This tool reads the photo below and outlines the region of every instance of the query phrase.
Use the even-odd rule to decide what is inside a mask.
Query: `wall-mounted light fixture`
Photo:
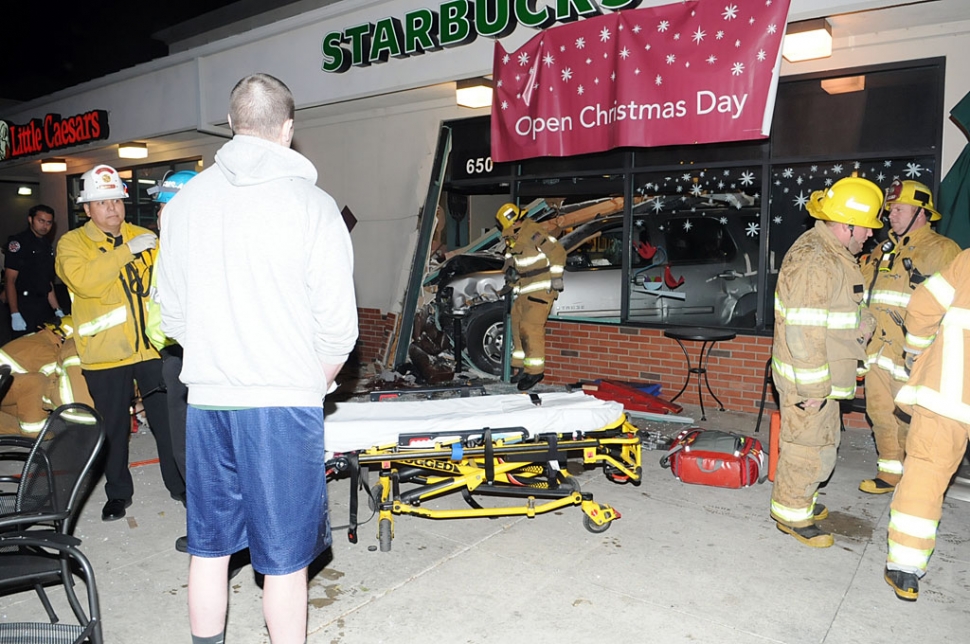
[[[852,76],[833,78],[821,80],[821,88],[827,93],[831,95],[861,91],[865,90],[865,75]]]
[[[147,144],[143,142],[128,142],[126,143],[119,144],[118,153],[120,158],[131,159],[145,159],[148,155]]]
[[[66,160],[62,158],[50,158],[41,160],[41,171],[45,173],[53,173],[66,172],[67,168]]]
[[[456,84],[456,101],[459,106],[471,108],[479,108],[491,106],[492,96],[492,89],[493,85],[491,80],[483,77],[459,80]]]
[[[787,27],[783,43],[783,57],[790,62],[798,62],[832,56],[832,41],[831,26],[825,17],[815,19],[790,23]]]
[[[28,196],[32,195],[32,188],[25,186],[19,186],[17,194],[21,196]]]

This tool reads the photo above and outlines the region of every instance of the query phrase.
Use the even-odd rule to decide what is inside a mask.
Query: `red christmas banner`
[[[745,140],[768,136],[780,65],[780,51],[791,0],[696,0],[649,8],[620,11],[544,30],[514,52],[508,52],[496,41],[493,68],[494,93],[491,124],[492,157],[496,163],[540,156],[567,156],[599,152],[619,146],[647,147]]]

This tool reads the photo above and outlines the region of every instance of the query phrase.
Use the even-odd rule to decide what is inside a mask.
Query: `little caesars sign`
[[[366,66],[372,63],[385,62],[391,57],[401,58],[441,49],[470,43],[478,36],[500,38],[510,35],[518,24],[535,29],[543,29],[557,22],[570,22],[579,18],[598,15],[602,9],[613,10],[635,8],[642,0],[555,0],[555,7],[536,7],[536,0],[452,0],[440,4],[437,11],[422,8],[408,13],[402,19],[391,17],[384,18],[375,23],[366,23],[326,34],[322,43],[323,62],[322,69],[327,72],[345,73],[351,66]]]

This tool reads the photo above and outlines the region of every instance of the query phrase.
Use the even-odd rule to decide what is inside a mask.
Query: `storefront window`
[[[632,258],[629,285],[629,321],[662,324],[698,326],[724,326],[753,329],[756,324],[760,235],[761,188],[760,165],[728,168],[637,174],[634,179],[636,189],[632,220],[631,248]]]

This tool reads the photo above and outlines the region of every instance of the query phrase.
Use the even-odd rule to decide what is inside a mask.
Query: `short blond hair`
[[[241,79],[230,92],[229,114],[234,134],[250,135],[269,140],[276,140],[284,123],[288,120],[294,118],[295,108],[292,93],[282,81],[268,74],[256,73]]]

